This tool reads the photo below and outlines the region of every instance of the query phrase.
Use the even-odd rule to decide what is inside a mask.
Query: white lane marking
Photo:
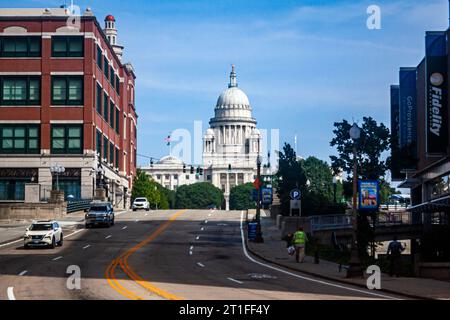
[[[127,229],[127,226],[125,226],[121,229],[123,230]]]
[[[201,231],[204,231],[204,227],[203,228],[202,226]]]
[[[5,247],[13,244],[18,243],[24,240],[22,238],[11,242],[0,245],[0,249],[2,247]]]
[[[235,282],[239,284],[243,284],[243,282],[236,280],[232,278],[226,278],[229,280]]]
[[[7,295],[9,300],[16,300],[15,296],[14,295],[13,289],[15,288],[11,287],[8,287],[7,290]]]
[[[191,252],[194,248],[194,246],[191,246],[190,249]]]
[[[92,245],[85,245],[87,246],[83,247],[83,250],[85,250],[91,246]]]
[[[198,236],[197,235],[196,240],[199,240],[201,238]]]
[[[86,230],[87,229],[82,229],[75,231],[72,233],[66,236],[63,237],[66,239],[76,234]]]
[[[197,265],[203,268],[206,266],[201,263],[199,262],[198,261]]]
[[[136,223],[139,222],[139,219],[136,219],[135,221]]]
[[[240,228],[241,234],[242,246],[244,254],[249,260],[257,264],[273,270],[275,270],[288,275],[305,280],[330,286],[335,287],[368,295],[371,295],[388,299],[402,300],[397,298],[381,294],[374,293],[345,286],[332,283],[303,276],[298,275],[288,271],[260,262],[256,260],[249,255],[245,246],[245,241],[243,227],[243,219],[244,213],[242,210],[241,215]]]
[[[57,261],[63,258],[63,256],[58,256],[60,257],[57,257],[51,260],[53,261]]]
[[[108,236],[104,238],[107,239],[108,239],[112,237],[112,235],[108,235]]]
[[[19,276],[23,276],[29,271],[25,270],[20,273],[19,272]]]
[[[204,220],[206,221],[203,223],[207,224],[208,222],[208,220]]]

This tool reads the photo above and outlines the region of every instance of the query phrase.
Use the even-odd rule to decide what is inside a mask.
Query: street
[[[168,210],[164,211],[152,211],[124,212],[116,216],[116,225],[111,228],[97,228],[66,231],[64,246],[53,249],[39,249],[25,250],[20,242],[0,248],[0,299],[35,300],[91,300],[104,299],[108,300],[129,299],[158,300],[162,299],[215,300],[269,300],[284,299],[288,300],[363,299],[396,299],[401,298],[392,295],[322,280],[263,263],[250,256],[243,245],[241,225],[242,212],[207,210]],[[81,289],[69,290],[66,285],[71,274],[66,273],[68,266],[78,266],[81,271]]]

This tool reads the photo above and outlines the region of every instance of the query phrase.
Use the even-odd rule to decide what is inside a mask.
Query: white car
[[[150,209],[150,204],[147,199],[148,198],[141,197],[135,199],[132,205],[132,210],[135,211],[140,209],[144,209],[147,211],[151,210]]]
[[[59,246],[63,246],[63,234],[62,229],[58,222],[54,221],[37,221],[32,223],[30,227],[26,231],[24,238],[24,248],[27,249],[31,247],[47,247],[54,248],[58,245]]]

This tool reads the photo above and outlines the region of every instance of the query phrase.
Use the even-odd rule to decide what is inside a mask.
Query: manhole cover
[[[275,276],[270,275],[266,274],[252,273],[247,275],[249,276],[249,277],[253,279],[277,279],[277,277]]]

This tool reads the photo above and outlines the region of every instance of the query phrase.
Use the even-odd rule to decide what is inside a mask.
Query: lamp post
[[[361,130],[355,122],[349,132],[350,136],[353,141],[353,196],[352,219],[352,240],[351,255],[349,263],[349,267],[347,273],[347,278],[354,277],[358,277],[362,276],[362,272],[361,263],[359,257],[358,249],[357,244],[357,183],[358,179],[357,172],[357,154],[356,141],[360,138]]]
[[[59,175],[65,172],[65,168],[63,166],[57,165],[55,165],[50,167],[50,172],[55,175],[56,175],[56,190],[59,191]]]
[[[261,171],[262,157],[258,154],[257,161],[257,180],[259,185],[257,191],[258,196],[257,197],[256,219],[257,225],[257,232],[255,242],[259,243],[263,242],[262,234],[261,229],[261,223],[260,219],[261,209]]]

